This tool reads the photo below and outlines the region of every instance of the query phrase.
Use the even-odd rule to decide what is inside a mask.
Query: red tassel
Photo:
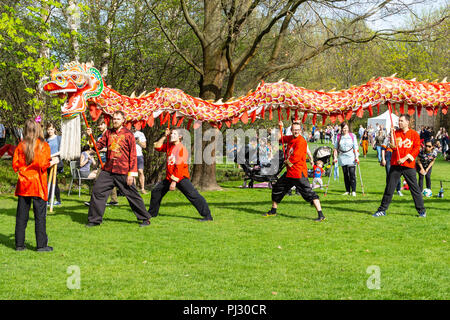
[[[272,107],[269,107],[269,120],[272,120],[273,118],[273,112]]]
[[[336,116],[337,118],[336,114],[331,114],[330,117],[331,124],[332,122],[334,124],[336,120]]]
[[[193,119],[189,119],[188,122],[187,126],[187,130],[190,130],[191,124],[192,126]]]
[[[403,114],[404,114],[405,110],[404,112],[404,103],[403,101],[400,105],[399,110],[400,108],[400,113]]]
[[[305,111],[302,119],[302,123],[306,123],[305,122],[307,118],[308,113]]]
[[[256,117],[256,111],[254,111],[251,115],[251,123],[253,123],[255,121]]]
[[[369,114],[371,118],[373,115],[373,110],[371,104],[368,108]]]
[[[141,130],[141,125],[140,121],[136,121],[138,122],[134,123],[134,128],[135,126],[136,130],[139,130],[137,131]]]
[[[441,109],[441,111],[445,116],[447,114],[448,108],[447,106],[443,106]]]
[[[377,106],[377,114],[381,113],[380,112],[380,103],[378,103]]]
[[[108,115],[104,115],[104,118],[105,122],[109,128],[111,118],[112,117]]]
[[[433,109],[429,108],[426,108],[426,109],[428,116],[433,116]]]
[[[353,112],[353,110],[349,110],[346,115],[346,120],[350,120],[352,116]]]
[[[232,124],[236,124],[239,120],[239,118],[238,117],[234,117],[232,120]]]
[[[287,108],[286,111],[286,119],[289,120],[290,118],[290,108]]]
[[[362,107],[360,107],[357,111],[356,113],[357,117],[362,118],[364,113],[364,111]]]
[[[240,120],[245,124],[249,123],[248,122],[248,116],[247,111],[244,111],[244,112],[241,117]]]
[[[101,114],[102,114],[102,110],[98,109],[95,104],[89,104],[89,112],[91,116],[93,122],[97,121]]]
[[[322,126],[324,126],[327,119],[327,115],[323,114],[325,115],[322,115]]]
[[[175,126],[177,123],[177,119],[176,112],[174,112],[172,116],[172,126]]]
[[[180,127],[184,120],[184,117],[182,117],[177,121],[179,122],[175,125],[178,127]]]
[[[422,108],[422,106],[421,105],[417,105],[417,114],[420,119]]]
[[[317,114],[315,113],[312,118],[312,124],[315,125],[316,123],[317,118]]]
[[[294,112],[295,116],[295,121],[298,121],[298,109],[295,109],[295,114]]]
[[[394,103],[391,104],[393,112],[397,115],[398,113],[395,106],[397,105]]]
[[[148,115],[147,123],[150,127],[154,127],[153,126],[155,122],[155,118],[153,117],[153,113],[154,112],[150,113],[149,117]]]
[[[342,114],[338,114],[337,117],[340,123],[344,122],[344,118]]]
[[[231,121],[229,120],[225,120],[225,123],[228,128],[230,128],[231,124]]]
[[[410,116],[414,114],[415,110],[415,106],[413,105],[408,105],[408,113]]]
[[[260,114],[262,119],[264,120],[265,118],[265,111],[264,107],[262,107],[261,112]]]

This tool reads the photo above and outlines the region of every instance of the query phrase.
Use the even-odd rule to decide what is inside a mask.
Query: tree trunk
[[[204,1],[204,11],[205,15],[202,33],[204,38],[204,42],[202,42],[203,58],[203,74],[199,82],[200,86],[200,98],[207,100],[211,100],[218,101],[221,97],[221,91],[224,79],[227,69],[227,64],[226,57],[221,37],[217,35],[222,34],[221,6],[219,1]],[[192,183],[199,189],[204,191],[209,190],[221,190],[216,180],[216,165],[214,161],[212,164],[205,164],[202,158],[202,164],[194,164],[192,174]],[[212,127],[208,123],[202,123],[202,139],[205,131]],[[206,146],[213,142],[206,142],[202,141],[202,156]],[[215,157],[215,147],[210,154]]]

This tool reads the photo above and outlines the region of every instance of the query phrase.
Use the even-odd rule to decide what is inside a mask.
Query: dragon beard
[[[63,160],[72,160],[80,158],[81,148],[81,123],[80,116],[78,113],[76,116],[62,119],[62,123],[61,130],[62,133],[60,155]]]

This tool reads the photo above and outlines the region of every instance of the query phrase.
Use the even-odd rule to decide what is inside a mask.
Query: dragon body
[[[375,106],[378,113],[380,104],[389,103],[396,112],[396,104],[399,112],[412,114],[417,111],[419,115],[424,108],[430,115],[436,114],[440,108],[445,115],[450,105],[450,82],[422,82],[391,77],[380,77],[370,81],[363,85],[335,92],[327,92],[305,89],[283,81],[272,83],[261,83],[255,90],[240,98],[225,102],[210,102],[191,96],[178,89],[168,88],[158,88],[147,94],[126,96],[119,93],[106,85],[99,72],[91,63],[81,63],[74,62],[64,65],[63,70],[54,69],[51,74],[51,78],[44,86],[44,90],[52,94],[67,95],[67,100],[61,110],[64,118],[88,110],[95,121],[102,113],[108,117],[118,110],[124,112],[128,125],[134,124],[139,127],[154,124],[154,120],[159,117],[162,123],[169,121],[174,125],[180,126],[187,119],[189,128],[192,122],[208,122],[212,125],[220,127],[224,122],[228,127],[239,121],[246,123],[250,120],[254,121],[257,117],[264,118],[267,111],[271,120],[273,110],[285,110],[288,117],[291,111],[298,117],[302,116],[302,121],[306,120],[307,115],[312,114],[312,123],[316,123],[317,115],[321,115],[324,124],[328,116],[333,123],[337,120],[341,122],[351,117],[354,112],[360,118],[366,110],[372,115]]]

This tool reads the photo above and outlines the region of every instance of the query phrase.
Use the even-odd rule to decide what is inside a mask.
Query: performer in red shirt
[[[136,145],[133,133],[123,126],[125,119],[124,114],[120,111],[116,111],[113,115],[113,129],[108,129],[96,143],[98,149],[107,148],[106,157],[106,162],[94,185],[90,202],[87,227],[91,227],[100,225],[102,221],[106,205],[107,199],[115,186],[124,194],[137,218],[141,222],[140,226],[142,227],[150,225],[150,216],[146,209],[142,198],[134,185],[134,177],[138,177],[137,168]],[[93,131],[89,127],[86,132],[90,135]]]
[[[287,171],[276,183],[272,188],[272,208],[263,216],[271,216],[276,215],[277,206],[293,186],[295,186],[297,190],[301,194],[305,201],[309,202],[314,205],[318,213],[318,218],[314,220],[319,222],[325,220],[318,195],[313,191],[309,182],[307,170],[306,159],[307,154],[309,154],[306,140],[301,135],[301,124],[295,121],[291,126],[292,136],[286,136],[282,137],[282,143],[287,143],[286,155],[287,159],[285,160]],[[312,158],[310,155],[310,161],[313,166]],[[283,126],[282,120],[278,125]]]
[[[14,152],[12,166],[14,171],[18,173],[18,181],[16,187],[15,195],[18,196],[18,203],[16,217],[15,238],[16,250],[21,251],[25,249],[25,232],[29,216],[29,212],[32,201],[35,220],[35,230],[37,246],[37,251],[51,251],[54,249],[48,246],[48,239],[46,231],[46,213],[48,196],[47,181],[47,168],[59,162],[56,159],[51,161],[50,150],[50,146],[44,141],[43,132],[40,124],[31,119],[26,121],[24,129],[24,138],[18,145]]]
[[[151,193],[151,198],[149,212],[152,217],[157,217],[162,199],[169,190],[172,191],[178,188],[194,206],[203,218],[199,221],[212,221],[213,219],[208,205],[206,201],[194,187],[190,180],[187,161],[188,159],[188,152],[181,142],[182,137],[177,129],[172,130],[166,129],[165,135],[153,144],[156,151],[162,152],[166,152],[167,156],[166,169],[166,178],[155,186]],[[169,137],[170,142],[164,142]]]
[[[402,114],[399,118],[399,129],[395,131],[395,140],[394,137],[394,129],[391,127],[391,142],[390,146],[393,151],[391,159],[391,167],[389,171],[388,182],[385,189],[381,204],[377,211],[373,216],[376,217],[385,216],[397,184],[401,176],[403,176],[408,184],[415,204],[416,209],[419,214],[419,217],[426,217],[426,211],[424,205],[422,194],[417,182],[415,164],[415,159],[418,155],[420,150],[420,137],[417,132],[409,128],[410,116],[407,114]]]

